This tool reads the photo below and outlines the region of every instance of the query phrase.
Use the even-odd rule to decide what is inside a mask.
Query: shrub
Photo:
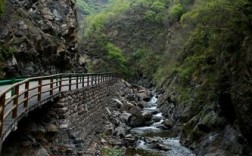
[[[5,5],[5,0],[0,0],[0,15],[3,14]]]
[[[2,45],[0,45],[0,78],[4,77],[3,76],[2,67],[3,69],[4,61],[11,58],[12,58],[12,57],[15,53],[15,49],[13,48],[8,47],[8,48]]]
[[[15,49],[13,48],[8,48],[4,46],[0,46],[0,61],[5,61],[3,60],[10,59],[15,53]]]
[[[149,22],[155,21],[156,13],[155,11],[149,10],[145,12],[144,19],[147,21],[151,21]]]
[[[106,49],[108,53],[108,59],[110,63],[111,67],[112,65],[114,69],[120,71],[122,73],[124,73],[128,72],[125,70],[127,70],[125,65],[127,61],[125,57],[126,56],[123,56],[121,49],[115,45],[111,43],[109,43],[106,45]]]
[[[154,2],[151,6],[151,9],[155,11],[156,12],[162,12],[165,8],[165,7],[164,3],[162,3],[158,1]]]
[[[103,147],[102,152],[104,155],[105,156],[120,156],[122,152],[121,149],[115,148],[104,148]]]
[[[171,7],[169,12],[172,18],[175,19],[180,19],[181,15],[182,16],[184,12],[184,10],[183,6],[179,3],[176,4]]]

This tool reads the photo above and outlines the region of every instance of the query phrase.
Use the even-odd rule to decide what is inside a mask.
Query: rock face
[[[4,62],[2,66],[3,70],[2,76],[8,77],[11,76],[20,76],[43,75],[66,71],[73,69],[73,67],[77,66],[78,61],[77,46],[78,48],[77,39],[77,35],[78,24],[76,15],[75,0],[65,0],[61,1],[47,0],[36,1],[28,0],[13,0],[9,1],[6,1],[6,6],[5,13],[0,18],[0,39],[1,45],[0,49],[5,51],[5,56],[3,56]]]
[[[221,82],[215,92],[219,92],[215,98],[209,99],[210,94],[202,101],[197,96],[203,92],[198,91],[196,87],[190,91],[191,97],[188,98],[193,101],[184,101],[178,98],[181,93],[178,88],[178,80],[176,76],[174,76],[167,81],[165,91],[161,97],[159,103],[160,109],[168,119],[165,123],[168,127],[180,130],[178,133],[180,135],[181,143],[193,150],[199,155],[251,155],[252,151],[251,142],[251,107],[247,106],[251,104],[251,99],[248,95],[250,89],[248,87],[240,88],[236,87],[242,82],[238,82],[230,85],[230,81]],[[208,93],[211,91],[208,90],[203,93]],[[238,95],[244,95],[239,97]]]

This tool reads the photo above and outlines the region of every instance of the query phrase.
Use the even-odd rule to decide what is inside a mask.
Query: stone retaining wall
[[[72,134],[69,134],[75,138],[80,138],[87,146],[92,139],[92,135],[98,130],[103,127],[103,120],[106,114],[106,108],[109,102],[109,94],[111,89],[114,89],[113,83],[113,81],[109,84],[105,82],[105,83],[90,87],[74,91],[69,91],[61,94],[63,95],[54,106],[55,111],[59,118],[59,127],[62,131],[66,130]]]
[[[80,155],[89,156],[93,155],[93,152],[88,149],[89,145],[95,141],[98,133],[102,132],[103,128],[107,121],[108,114],[112,96],[121,89],[119,86],[120,81],[116,80],[105,82],[91,87],[87,87],[78,90],[61,93],[61,97],[54,98],[54,101],[49,102],[29,113],[29,115],[18,123],[18,127],[17,131],[11,133],[3,145],[3,151],[0,155],[6,156],[10,155],[42,155],[47,156],[51,155],[74,156]]]

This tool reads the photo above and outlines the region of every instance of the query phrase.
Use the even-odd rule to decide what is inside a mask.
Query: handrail
[[[9,86],[7,88],[0,92],[0,143],[3,142],[8,135],[13,129],[15,123],[16,123],[21,119],[24,114],[30,111],[30,107],[39,106],[49,100],[58,96],[63,92],[68,91],[75,90],[86,87],[90,87],[95,86],[102,83],[111,81],[115,79],[114,73],[99,73],[95,74],[91,73],[62,73],[53,75],[28,78],[16,83]],[[9,120],[14,121],[10,124],[6,124],[5,121]]]

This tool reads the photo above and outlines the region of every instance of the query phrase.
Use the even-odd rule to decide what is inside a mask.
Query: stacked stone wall
[[[72,133],[70,135],[76,138],[81,138],[86,146],[93,139],[93,135],[103,127],[103,122],[106,116],[106,107],[109,107],[110,97],[109,99],[111,90],[115,89],[116,86],[114,82],[106,82],[95,86],[83,88],[78,90],[65,92],[54,106],[54,108],[59,118],[59,123],[58,127],[62,130]]]

